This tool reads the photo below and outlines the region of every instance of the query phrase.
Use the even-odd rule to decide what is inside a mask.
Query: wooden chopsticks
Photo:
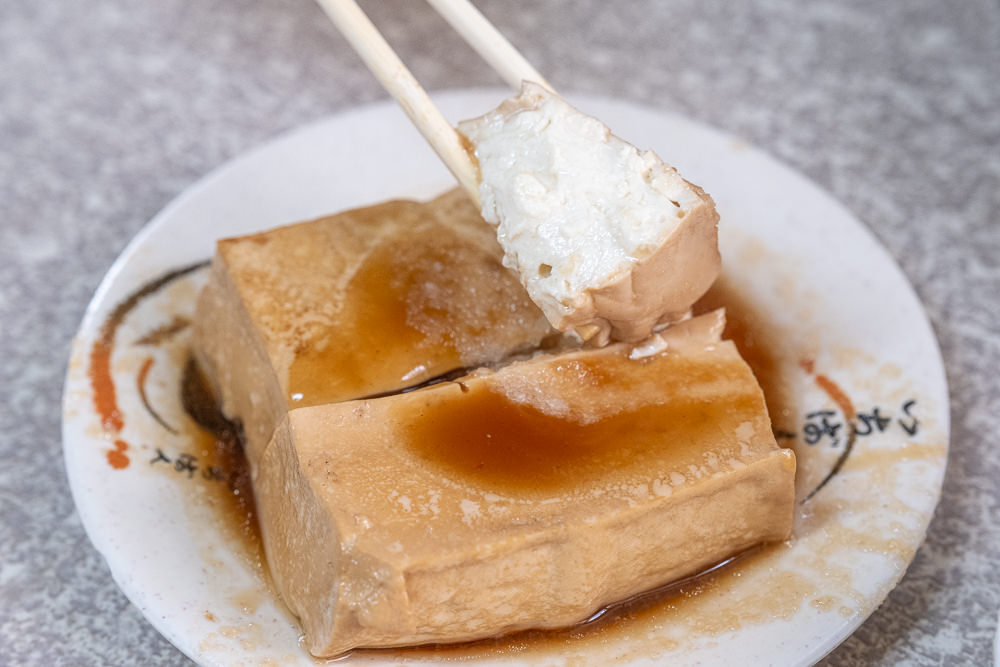
[[[458,133],[434,105],[423,89],[354,0],[317,0],[328,15],[382,85],[399,104],[407,115],[473,200],[479,208],[479,187],[477,170]]]
[[[480,206],[478,169],[461,135],[443,116],[411,73],[354,0],[316,0],[381,84],[397,102],[476,204]],[[500,75],[512,88],[519,89],[523,80],[529,80],[553,89],[528,62],[468,0],[427,0],[432,6]]]
[[[523,81],[527,80],[540,84],[553,91],[554,89],[499,31],[469,0],[426,0],[498,74],[515,90],[519,90]]]

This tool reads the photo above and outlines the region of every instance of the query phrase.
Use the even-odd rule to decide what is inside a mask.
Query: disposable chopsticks
[[[426,0],[498,74],[515,90],[519,90],[524,80],[532,81],[555,91],[537,71],[478,9],[467,0]]]
[[[474,201],[479,207],[479,184],[478,169],[460,133],[445,119],[415,78],[354,0],[316,0],[381,84],[399,104],[410,119]],[[539,74],[487,19],[466,0],[427,0],[488,63],[516,90],[523,80],[531,80],[552,89]]]

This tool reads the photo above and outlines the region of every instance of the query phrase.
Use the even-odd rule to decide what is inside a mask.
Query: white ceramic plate
[[[742,664],[812,664],[838,644],[874,610],[902,575],[921,541],[939,496],[948,447],[948,394],[936,341],[913,291],[889,256],[847,210],[803,177],[732,138],[676,116],[609,99],[581,96],[570,99],[640,147],[652,147],[714,196],[722,213],[721,238],[727,288],[718,296],[749,329],[779,437],[798,454],[798,514],[793,538],[683,591],[646,611],[633,611],[595,630],[551,641],[526,637],[465,649],[462,656],[483,662],[715,664],[738,658]],[[199,268],[176,278],[144,298],[127,299],[149,281],[211,256],[214,240],[395,197],[428,198],[452,185],[448,174],[394,105],[383,103],[353,110],[283,136],[226,165],[179,197],[138,234],[111,269],[91,302],[74,344],[65,390],[63,448],[73,494],[85,527],[124,592],[158,630],[187,655],[204,664],[314,664],[298,645],[299,629],[270,588],[254,550],[219,508],[227,502],[226,471],[214,469],[189,434],[192,424],[179,405],[177,387],[189,340],[184,324],[206,272]],[[452,121],[484,113],[504,96],[505,91],[460,91],[435,96]],[[118,412],[94,402],[102,337],[113,345],[107,381],[114,384]],[[354,653],[347,661],[390,663],[427,660],[444,655],[392,651]],[[140,383],[149,403],[174,434],[143,407]],[[806,502],[802,502],[836,467],[838,471]]]

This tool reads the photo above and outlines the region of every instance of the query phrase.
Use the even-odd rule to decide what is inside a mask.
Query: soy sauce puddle
[[[216,469],[223,474],[230,493],[224,494],[226,510],[231,522],[234,518],[240,534],[244,536],[248,553],[257,553],[262,562],[263,556],[261,536],[249,467],[244,451],[244,437],[241,423],[229,420],[223,414],[211,391],[203,374],[193,357],[189,357],[183,372],[181,384],[181,402],[185,411],[211,439],[202,450],[206,454],[208,470]]]
[[[595,645],[616,645],[625,640],[629,630],[653,620],[665,610],[674,611],[683,608],[686,600],[703,595],[728,576],[739,576],[740,566],[757,561],[771,551],[773,545],[762,545],[732,556],[698,573],[601,608],[584,621],[565,628],[523,630],[485,639],[451,644],[428,644],[380,649],[357,649],[326,659],[316,659],[321,664],[333,664],[353,658],[396,658],[429,659],[434,661],[457,662],[489,657],[516,656],[527,659],[538,658],[546,654],[562,654],[569,650],[584,650]],[[639,652],[656,652],[656,646],[642,646]]]

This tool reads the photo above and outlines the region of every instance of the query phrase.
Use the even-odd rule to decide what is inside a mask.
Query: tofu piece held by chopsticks
[[[664,326],[682,319],[718,276],[721,266],[717,237],[718,214],[711,198],[700,188],[689,183],[651,151],[641,151],[616,136],[597,119],[581,113],[541,85],[525,81],[521,94],[481,117],[458,125],[474,146],[481,173],[480,196],[483,218],[496,225],[505,265],[516,271],[531,297],[556,329],[585,331],[600,346],[613,339],[638,342]]]

